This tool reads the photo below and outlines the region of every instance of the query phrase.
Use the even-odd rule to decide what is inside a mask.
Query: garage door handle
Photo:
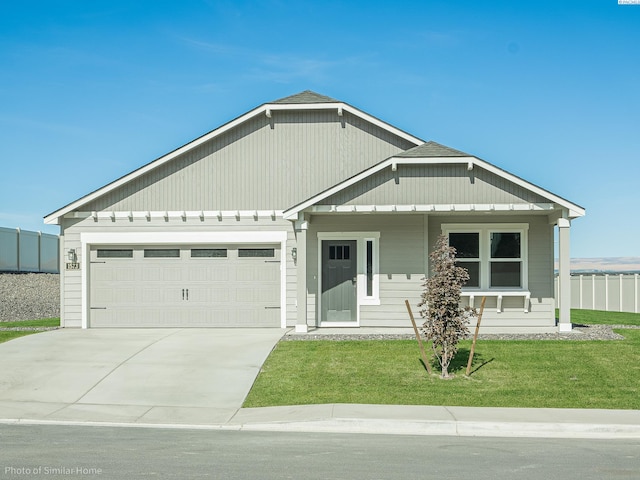
[[[185,300],[185,289],[182,289],[182,300]]]
[[[186,299],[188,302],[189,298],[189,289],[186,289]]]
[[[268,309],[279,309],[282,307],[278,306],[266,306],[263,308]]]

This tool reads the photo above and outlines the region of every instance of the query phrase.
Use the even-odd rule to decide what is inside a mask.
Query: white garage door
[[[208,245],[170,246],[92,246],[90,253],[90,327],[280,327],[280,247],[275,245]]]

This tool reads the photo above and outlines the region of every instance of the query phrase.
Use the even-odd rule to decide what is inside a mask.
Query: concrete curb
[[[17,425],[55,425],[212,430],[364,434],[477,437],[505,437],[600,439],[640,439],[640,410],[592,410],[481,408],[383,405],[326,404],[237,409],[233,415],[222,421],[202,418],[202,422],[185,420],[181,423],[165,417],[155,422],[146,421],[142,418],[119,421],[103,421],[88,417],[73,419],[33,418],[10,418],[0,419],[0,424]]]

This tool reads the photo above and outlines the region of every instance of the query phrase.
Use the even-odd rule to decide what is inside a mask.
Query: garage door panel
[[[175,258],[145,257],[144,246],[130,248],[134,252],[127,258],[99,258],[100,263],[91,263],[90,280],[90,327],[187,327],[218,326],[223,327],[280,326],[280,274],[279,249],[271,247],[270,258],[238,256],[238,247],[226,246],[213,253],[220,256],[216,258],[193,256],[189,246],[179,246],[180,256]],[[257,249],[257,254],[262,255],[266,249]],[[92,248],[92,261],[97,260]],[[226,257],[220,255],[223,250]]]
[[[252,286],[245,286],[240,288],[236,289],[235,301],[239,303],[244,302],[251,304],[263,304],[266,306],[279,306],[279,289],[266,287],[262,288],[256,288]]]
[[[160,306],[171,307],[181,301],[181,289],[177,286],[160,288],[151,286],[151,287],[142,288],[138,289],[140,293],[139,302],[144,306],[151,308],[155,306]]]
[[[187,275],[188,281],[206,281],[210,282],[223,281],[227,281],[230,279],[229,268],[225,265],[219,262],[214,263],[210,263],[207,265],[194,266],[191,261]]]
[[[273,264],[263,264],[261,265],[245,265],[238,267],[237,271],[236,280],[244,281],[248,280],[259,281],[275,281]]]
[[[145,265],[142,271],[142,280],[149,282],[162,282],[181,281],[183,270],[181,265]],[[173,263],[176,261],[172,259],[171,262]]]

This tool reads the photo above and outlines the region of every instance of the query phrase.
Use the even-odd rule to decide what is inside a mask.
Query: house
[[[299,333],[315,327],[409,327],[404,300],[419,303],[423,275],[429,271],[428,254],[442,231],[458,249],[459,262],[471,272],[462,301],[479,306],[481,296],[488,296],[482,325],[485,332],[570,330],[569,239],[571,220],[586,214],[583,208],[472,155],[431,141],[426,142],[344,102],[308,91],[262,105],[45,217],[45,223],[61,226],[61,322],[64,327],[294,327]],[[561,297],[554,299],[554,226],[558,229]],[[557,304],[561,310],[559,322],[554,318]]]

